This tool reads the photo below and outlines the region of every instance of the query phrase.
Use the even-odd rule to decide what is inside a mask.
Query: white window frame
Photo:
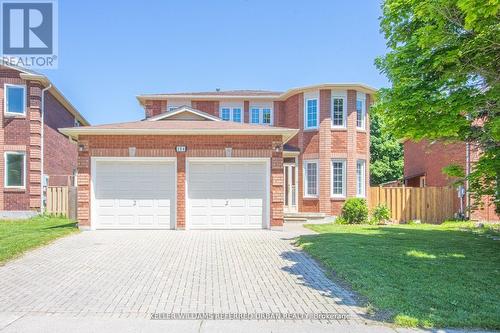
[[[273,108],[269,107],[255,106],[251,106],[249,109],[249,123],[254,124],[265,125],[272,126],[273,124],[273,120],[274,116],[273,112]],[[264,110],[266,109],[270,110],[270,123],[264,123]],[[258,110],[258,122],[256,123],[253,122],[253,110]]]
[[[366,95],[363,93],[359,93],[358,91],[357,95],[355,109],[356,107],[356,128],[360,130],[365,130],[366,128]],[[358,111],[357,106],[358,102],[361,102],[361,126],[362,127],[358,126]]]
[[[347,173],[347,160],[342,158],[336,158],[331,160],[331,175],[330,179],[331,197],[334,198],[345,198],[346,196]],[[339,162],[343,164],[342,173],[342,194],[334,193],[334,172],[333,163],[339,163]]]
[[[313,97],[315,98],[308,98],[304,100],[304,129],[309,130],[311,130],[318,129],[319,125],[320,107],[319,102],[319,98]],[[312,101],[313,100],[317,101],[316,102],[316,124],[313,126],[308,126],[308,106],[307,108],[308,101]]]
[[[14,189],[26,189],[26,158],[26,152],[22,151],[8,151],[4,152],[4,171],[5,169],[4,176],[4,186],[5,188]],[[23,157],[23,185],[19,186],[15,185],[8,185],[8,158],[7,160],[8,155],[22,155]]]
[[[358,197],[365,198],[366,196],[366,160],[360,159],[359,158],[356,162],[356,196]],[[361,174],[358,174],[358,168],[361,164]],[[359,178],[361,175],[361,179]]]
[[[304,160],[303,163],[303,187],[304,191],[303,196],[305,198],[318,198],[319,196],[319,173],[320,175],[319,166],[319,161],[317,160]],[[315,164],[316,166],[316,193],[317,194],[313,195],[308,194],[308,180],[307,165],[309,164]]]
[[[236,123],[243,123],[244,121],[244,108],[240,106],[221,106],[219,109],[219,116],[222,120],[222,110],[225,109],[229,109],[230,117],[229,115],[229,120],[225,120],[227,121],[231,121],[235,122],[234,119],[234,111],[235,109],[239,109],[240,111],[240,121]]]
[[[347,126],[347,95],[346,93],[338,92],[334,92],[336,91],[332,92],[331,101],[331,127],[334,128],[340,128],[345,129]],[[342,125],[335,125],[334,122],[334,100],[336,99],[340,99],[342,100],[343,108],[343,121]]]
[[[25,117],[26,115],[26,111],[27,105],[26,101],[27,97],[27,89],[26,85],[12,84],[4,84],[4,114],[7,116],[21,117]],[[16,88],[22,88],[23,90],[23,113],[8,112],[8,89],[9,87]]]

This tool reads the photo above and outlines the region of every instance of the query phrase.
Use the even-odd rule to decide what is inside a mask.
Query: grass
[[[320,235],[303,236],[298,239],[299,245],[355,291],[366,301],[377,317],[390,321],[402,326],[479,328],[500,328],[500,241],[492,238],[500,236],[493,228],[474,229],[472,222],[448,222],[441,225],[408,225],[386,226],[352,225],[312,225],[306,226]]]
[[[0,221],[0,264],[18,256],[29,250],[46,244],[58,238],[78,231],[74,222],[65,218],[41,216],[26,220]]]

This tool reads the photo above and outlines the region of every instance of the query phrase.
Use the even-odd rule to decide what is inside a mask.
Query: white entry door
[[[268,207],[268,192],[267,188],[268,176],[266,161],[259,162],[225,159],[221,161],[188,161],[188,229],[261,229],[267,226],[266,219]]]
[[[124,160],[98,160],[93,163],[93,180],[94,192],[92,225],[97,229],[173,229],[175,225],[175,188],[176,184],[175,165],[174,161],[165,161],[129,158]]]

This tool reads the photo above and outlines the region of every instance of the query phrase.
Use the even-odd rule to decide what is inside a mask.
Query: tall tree
[[[396,137],[416,140],[427,139],[450,141],[463,141],[482,151],[479,161],[475,163],[469,178],[471,192],[478,199],[483,195],[492,195],[495,199],[496,210],[500,213],[500,122],[499,99],[500,33],[500,0],[385,0],[382,6],[381,28],[386,38],[389,51],[386,55],[376,60],[376,65],[391,81],[393,87],[380,90],[375,111],[382,117],[387,126]]]
[[[372,185],[379,185],[386,182],[397,180],[401,180],[403,176],[403,153],[402,144],[383,126],[381,117],[376,113],[372,113],[370,116],[370,153],[371,157],[370,166],[370,181]]]

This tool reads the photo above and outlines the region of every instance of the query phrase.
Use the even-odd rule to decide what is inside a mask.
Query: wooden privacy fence
[[[370,207],[373,208],[380,204],[386,205],[391,211],[391,219],[398,222],[406,222],[412,220],[418,220],[429,223],[441,223],[446,220],[453,218],[456,211],[455,206],[457,194],[456,189],[449,187],[424,187],[420,188],[404,187],[370,187]]]
[[[76,219],[76,187],[58,186],[49,186],[47,189],[46,213],[49,214],[61,215],[72,219]]]

